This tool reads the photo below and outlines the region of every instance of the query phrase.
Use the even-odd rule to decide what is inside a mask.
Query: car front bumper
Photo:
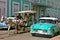
[[[42,32],[30,32],[31,34],[35,34],[46,35],[52,35],[52,33]]]

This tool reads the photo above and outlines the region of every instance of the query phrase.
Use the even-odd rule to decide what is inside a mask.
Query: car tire
[[[52,34],[52,35],[47,36],[50,38],[53,38],[55,35]]]
[[[55,35],[54,32],[51,36],[52,37],[56,36]]]
[[[54,29],[52,29],[53,32],[50,36],[51,38],[55,36]]]
[[[60,32],[59,30],[57,34],[59,34],[60,36]]]

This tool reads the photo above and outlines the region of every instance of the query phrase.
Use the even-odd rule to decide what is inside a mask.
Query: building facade
[[[11,16],[14,12],[15,11],[19,11],[20,0],[16,1],[18,0],[0,0],[0,20],[2,15],[9,16]]]
[[[2,15],[4,15],[8,17],[11,16],[15,15],[15,11],[16,12],[24,10],[29,10],[30,8],[30,2],[28,2],[25,0],[0,0],[0,19]]]
[[[8,15],[6,14],[7,12],[7,0],[0,0],[0,20],[2,15]]]
[[[60,0],[29,0],[32,4],[34,9],[38,10],[37,11],[37,20],[40,16],[41,18],[43,14],[43,16],[48,16],[55,17],[60,19]]]
[[[60,2],[59,4],[60,1],[58,0],[0,0],[0,19],[2,15],[4,15],[8,17],[10,16],[14,16],[16,14],[14,13],[19,11],[26,10],[34,10],[38,12],[35,14],[37,20],[37,22],[39,18],[43,16],[47,15],[58,17],[59,13],[60,13]],[[2,5],[1,6],[1,4],[2,4]],[[51,14],[52,14],[53,15],[51,15]],[[55,14],[55,15],[54,16],[54,14]],[[56,16],[56,15],[57,15],[57,16]]]
[[[55,17],[60,19],[60,0],[52,0],[52,8],[47,8],[46,11],[47,14],[45,15],[50,15],[51,17]]]
[[[47,8],[51,8],[52,6],[51,0],[29,0],[31,3],[32,10],[38,11],[37,12],[36,14],[37,22],[39,18],[46,15],[47,9]]]

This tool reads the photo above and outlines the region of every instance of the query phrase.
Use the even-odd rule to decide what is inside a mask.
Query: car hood
[[[57,26],[55,25],[57,24],[45,23],[36,23],[38,24],[34,24],[33,23],[32,28],[37,29],[48,29],[49,28]]]

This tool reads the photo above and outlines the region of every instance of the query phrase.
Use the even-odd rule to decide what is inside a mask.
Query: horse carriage
[[[23,30],[21,31],[28,32],[30,29],[29,30],[30,26],[30,25],[34,23],[32,19],[32,21],[27,21],[26,23],[24,19],[23,24],[19,22],[19,20],[16,20],[16,17],[8,17],[7,20],[8,18],[7,24],[8,22],[8,34],[10,34],[10,29],[12,26],[15,27],[16,32],[18,33],[18,30]],[[17,14],[22,14],[20,13],[24,14],[26,13],[33,14],[37,12],[35,11],[27,10],[29,11],[24,11],[14,12]],[[20,20],[20,21],[21,21],[22,20]],[[14,33],[15,33],[15,32],[14,31]]]

